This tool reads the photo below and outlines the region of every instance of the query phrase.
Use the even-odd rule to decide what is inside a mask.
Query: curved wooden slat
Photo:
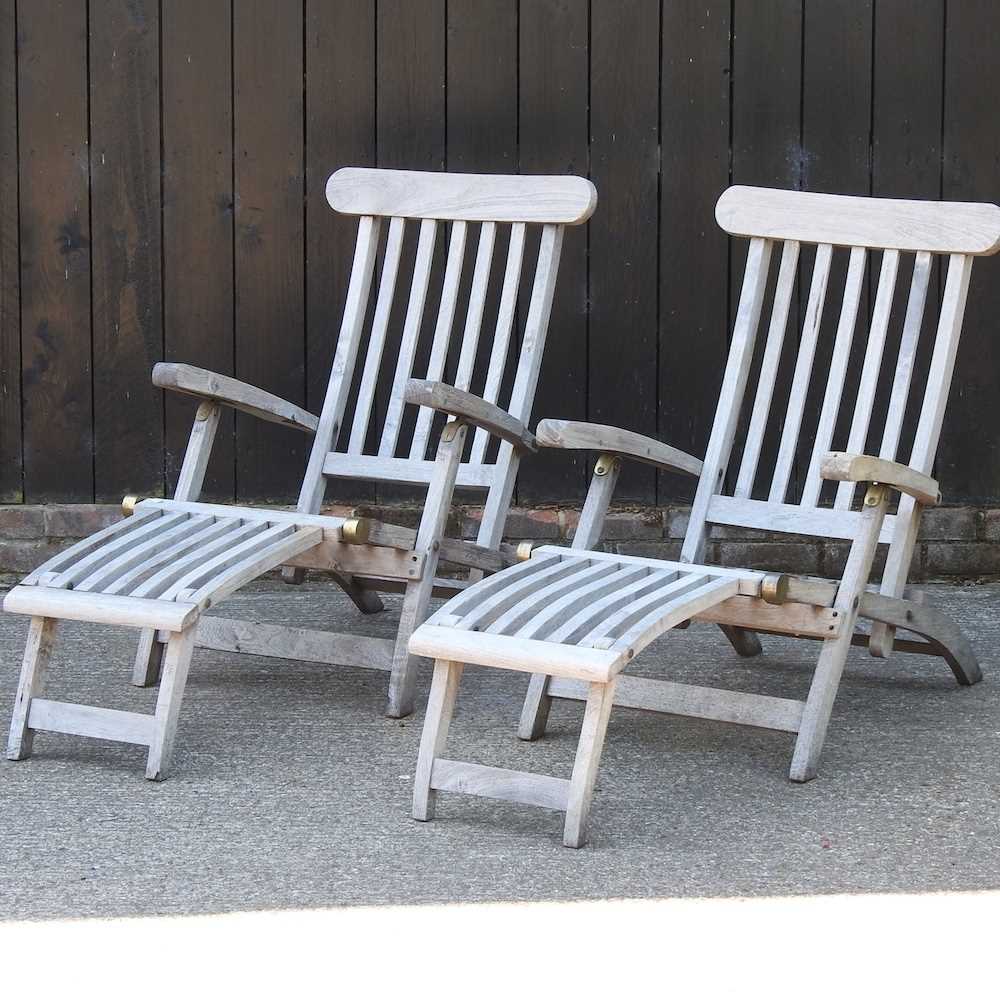
[[[1000,207],[986,203],[934,202],[860,197],[734,185],[723,193],[716,206],[716,218],[722,229],[733,235],[877,249],[889,248],[903,251],[989,255],[1000,249]]]
[[[596,206],[597,190],[587,179],[573,176],[526,176],[465,174],[345,167],[331,174],[326,186],[327,200],[335,211],[348,214],[448,220],[575,224],[586,222]]]
[[[502,634],[511,634],[517,631],[530,619],[549,608],[562,597],[575,596],[592,581],[611,575],[615,568],[613,564],[591,563],[587,560],[580,560],[579,564],[571,572],[538,590],[533,590],[497,618],[486,628],[487,632]]]

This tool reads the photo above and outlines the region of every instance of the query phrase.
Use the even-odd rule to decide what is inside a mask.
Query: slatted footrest
[[[476,583],[444,605],[411,637],[410,650],[420,656],[605,683],[660,634],[738,595],[757,596],[763,574],[545,546],[534,551],[531,559]]]
[[[30,730],[60,733],[148,746],[152,744],[154,732],[154,716],[150,715],[38,698],[31,700],[28,717],[28,726]]]
[[[89,621],[179,632],[193,624],[200,613],[254,578],[319,545],[324,540],[324,519],[277,512],[204,504],[151,500],[137,504],[133,516],[79,542],[39,567],[5,597],[4,610],[40,617]],[[340,519],[330,519],[334,530],[339,531]]]

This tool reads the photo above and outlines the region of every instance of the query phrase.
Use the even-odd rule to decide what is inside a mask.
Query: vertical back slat
[[[774,473],[769,493],[769,501],[784,502],[794,460],[807,395],[811,378],[816,346],[823,313],[832,255],[832,245],[822,243],[817,247],[810,290],[786,415],[783,426]]]
[[[790,305],[795,286],[800,245],[798,241],[786,241],[783,247],[767,338],[762,359],[758,383],[734,495],[738,497],[751,497],[765,432],[770,415],[774,387],[786,330]]]
[[[945,408],[949,394],[964,315],[973,257],[954,253],[950,258],[941,311],[920,414],[909,464],[919,471],[930,475],[939,441]],[[890,545],[882,578],[881,593],[899,597],[905,585],[919,528],[916,501],[905,493],[900,499],[894,535]],[[886,656],[891,651],[894,629],[879,623],[873,623],[870,649],[876,655]]]
[[[562,245],[564,229],[562,225],[546,224],[542,230],[531,296],[508,413],[527,424],[538,379],[551,310]],[[502,536],[506,514],[510,504],[519,461],[518,455],[508,442],[502,442],[497,457],[497,472],[487,496],[477,541],[480,545],[495,548]]]
[[[880,449],[880,457],[892,460],[896,458],[916,358],[931,270],[932,256],[927,252],[920,252],[916,254],[901,339],[888,407],[887,420]]]
[[[457,304],[467,233],[467,222],[456,220],[453,224],[439,309],[426,376],[429,380],[438,381],[442,378]],[[426,451],[433,411],[425,407],[420,407],[409,453],[411,459],[423,459]]]
[[[720,400],[690,517],[681,557],[683,562],[698,562],[703,558],[705,543],[705,519],[710,499],[721,487],[729,460],[752,357],[764,294],[772,249],[772,241],[758,237],[751,239],[730,351],[719,395]]]
[[[402,218],[394,217],[390,222],[371,332],[349,439],[348,454],[359,454],[363,452],[386,336],[394,295],[403,241],[405,223]]]
[[[469,391],[476,359],[483,316],[489,283],[496,232],[496,222],[484,222],[481,226],[463,337],[454,383],[455,387],[464,391]]]
[[[865,273],[866,251],[864,247],[853,247],[850,254],[841,309],[830,364],[830,369],[818,424],[815,442],[802,496],[800,502],[802,506],[817,506],[823,482],[820,476],[820,466],[823,456],[829,451],[840,407],[862,293]]]
[[[510,342],[510,337],[516,308],[525,244],[526,227],[524,223],[515,223],[511,227],[506,264],[488,370],[484,390],[484,399],[494,404],[498,398]],[[471,453],[471,463],[482,463],[485,459],[489,435],[482,428],[477,428]]]
[[[379,456],[392,457],[395,452],[402,420],[405,384],[411,373],[423,317],[433,260],[437,225],[436,219],[423,219],[421,223],[410,292],[391,391],[378,452]]]
[[[877,293],[847,447],[848,452],[859,453],[864,451],[866,443],[890,317],[899,262],[899,250],[884,250]],[[843,482],[838,485],[834,506],[838,509],[849,509],[856,488],[855,484]]]
[[[339,338],[321,415],[299,497],[297,508],[300,512],[317,513],[322,502],[325,486],[322,469],[326,455],[330,450],[343,418],[365,318],[378,242],[380,220],[376,217],[364,216],[359,219],[358,236]]]

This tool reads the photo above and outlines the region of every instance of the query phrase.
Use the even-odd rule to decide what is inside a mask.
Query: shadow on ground
[[[386,676],[356,668],[332,668],[198,650],[182,714],[173,779],[159,785],[144,781],[142,749],[41,733],[30,762],[0,762],[0,919],[196,913],[364,904],[989,889],[1000,887],[1000,688],[997,684],[1000,586],[928,587],[930,599],[962,621],[981,657],[986,680],[973,689],[958,689],[943,662],[903,654],[885,663],[853,650],[838,700],[820,778],[804,787],[787,782],[792,736],[622,709],[613,716],[593,810],[591,846],[579,852],[562,848],[560,815],[513,804],[442,794],[435,823],[419,824],[409,819],[409,801],[422,715],[399,721],[382,717]],[[448,754],[485,763],[569,775],[581,711],[579,703],[557,703],[545,742],[519,743],[514,731],[526,678],[471,668],[464,681]],[[697,626],[658,641],[637,664],[636,671],[793,697],[804,693],[816,652],[813,644],[765,637],[765,657],[741,662],[713,627]],[[147,712],[155,694],[128,685],[134,634],[105,627],[65,624],[48,691],[51,696]],[[227,601],[224,614],[392,635],[396,609],[362,620],[339,592],[318,583],[295,589],[265,582]],[[0,712],[7,726],[27,620],[0,615]],[[423,672],[421,706],[430,672]]]

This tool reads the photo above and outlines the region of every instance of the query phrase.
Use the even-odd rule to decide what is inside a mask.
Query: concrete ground
[[[786,781],[793,738],[785,734],[618,709],[612,718],[592,816],[591,846],[575,852],[560,845],[561,816],[537,809],[443,793],[435,823],[417,824],[408,816],[422,714],[396,722],[381,715],[387,678],[378,672],[198,651],[189,680],[171,780],[158,785],[144,780],[141,749],[42,733],[30,762],[0,764],[0,917],[7,920],[195,914],[389,904],[892,893],[1000,889],[1000,655],[1000,585],[927,587],[930,599],[963,623],[979,653],[986,680],[972,689],[958,689],[943,661],[903,654],[885,663],[853,651],[835,709],[820,779],[801,787]],[[581,710],[579,703],[560,703],[553,709],[549,737],[535,745],[519,742],[514,732],[526,678],[504,672],[470,668],[464,680],[448,755],[499,765],[569,775]],[[636,663],[635,672],[790,696],[804,694],[818,648],[813,644],[765,637],[765,656],[741,662],[713,627],[698,625],[660,640]],[[50,696],[142,711],[151,709],[154,694],[128,685],[133,634],[100,626],[65,624],[50,681]],[[338,592],[320,583],[296,589],[265,582],[234,596],[221,610],[225,615],[392,635],[397,601],[382,615],[362,619]],[[26,620],[0,615],[0,718],[9,719]],[[429,676],[421,677],[421,705]]]

